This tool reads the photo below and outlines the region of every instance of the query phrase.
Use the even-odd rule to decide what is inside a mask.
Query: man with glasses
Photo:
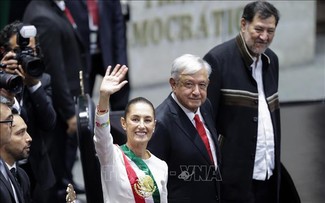
[[[197,56],[186,54],[175,59],[173,64],[169,81],[173,92],[156,108],[156,128],[151,140],[148,145],[148,149],[158,157],[166,161],[169,170],[167,187],[168,191],[168,203],[192,202],[217,203],[220,197],[219,190],[219,182],[222,178],[218,172],[218,167],[220,164],[220,158],[218,154],[217,137],[216,129],[214,128],[212,114],[212,107],[207,97],[207,89],[209,82],[209,76],[211,72],[211,66]]]
[[[17,114],[15,114],[11,120],[12,125],[11,140],[7,143],[0,149],[1,157],[12,174],[15,179],[12,180],[12,182],[15,181],[20,191],[25,203],[31,203],[30,188],[30,181],[28,176],[26,172],[18,165],[18,161],[28,158],[30,150],[32,139],[27,131],[27,126],[22,117]],[[9,202],[7,201],[0,201],[3,202]]]
[[[18,186],[10,172],[4,160],[3,159],[3,155],[4,154],[0,153],[0,202],[11,203],[19,202],[23,202],[23,198]],[[11,110],[7,104],[1,103],[0,104],[0,150],[2,150],[6,144],[10,143],[12,130],[13,116]]]

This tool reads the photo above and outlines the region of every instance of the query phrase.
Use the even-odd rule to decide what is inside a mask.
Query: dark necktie
[[[210,158],[213,164],[213,158],[209,142],[204,126],[201,120],[200,119],[198,114],[196,114],[194,118],[196,126],[196,128],[203,142],[204,143]]]
[[[16,167],[15,169],[14,167],[10,169],[10,171],[14,177],[19,187],[20,187],[20,184],[18,179]]]

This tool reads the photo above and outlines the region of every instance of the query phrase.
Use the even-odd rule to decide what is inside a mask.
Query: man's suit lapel
[[[14,187],[19,201],[20,203],[24,203],[25,202],[23,196],[22,191],[21,193],[21,189],[17,184],[17,183],[15,179],[7,167],[8,166],[4,166],[9,179],[11,179],[10,180]],[[0,174],[0,179],[2,183],[1,184],[5,185],[5,186],[8,190],[12,198],[14,199],[14,195],[13,190],[10,183],[4,176],[1,172]]]
[[[9,181],[5,178],[3,174],[0,172],[0,184],[5,186],[6,187],[10,194],[9,194],[12,198],[14,201],[14,194],[11,186]]]
[[[25,201],[23,196],[22,191],[20,187],[17,182],[17,180],[13,176],[7,167],[6,166],[7,173],[15,189],[18,199],[20,203],[24,203]]]
[[[194,145],[208,163],[211,164],[211,161],[206,148],[201,138],[193,124],[185,113],[174,100],[170,94],[169,99],[169,103],[172,115],[174,116],[174,121],[179,128],[183,131],[185,136],[186,136],[192,141]]]

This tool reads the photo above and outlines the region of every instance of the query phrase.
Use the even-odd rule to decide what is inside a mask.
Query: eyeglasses
[[[197,85],[198,85],[199,89],[202,90],[206,90],[208,86],[208,83],[206,82],[202,82],[197,84],[195,83],[191,81],[180,81],[182,80],[179,81],[182,85],[183,86],[188,89],[192,89],[193,90],[196,86]]]
[[[9,126],[12,127],[13,121],[13,116],[12,115],[8,117],[8,120],[6,120],[0,121],[0,125],[2,123],[9,123]]]
[[[0,121],[0,125],[2,123],[9,123],[9,126],[12,127],[13,120],[3,120],[5,121]]]

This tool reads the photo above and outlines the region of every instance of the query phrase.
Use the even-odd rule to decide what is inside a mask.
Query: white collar
[[[63,11],[64,11],[66,6],[65,7],[65,3],[64,0],[56,0],[54,1],[59,8]]]

